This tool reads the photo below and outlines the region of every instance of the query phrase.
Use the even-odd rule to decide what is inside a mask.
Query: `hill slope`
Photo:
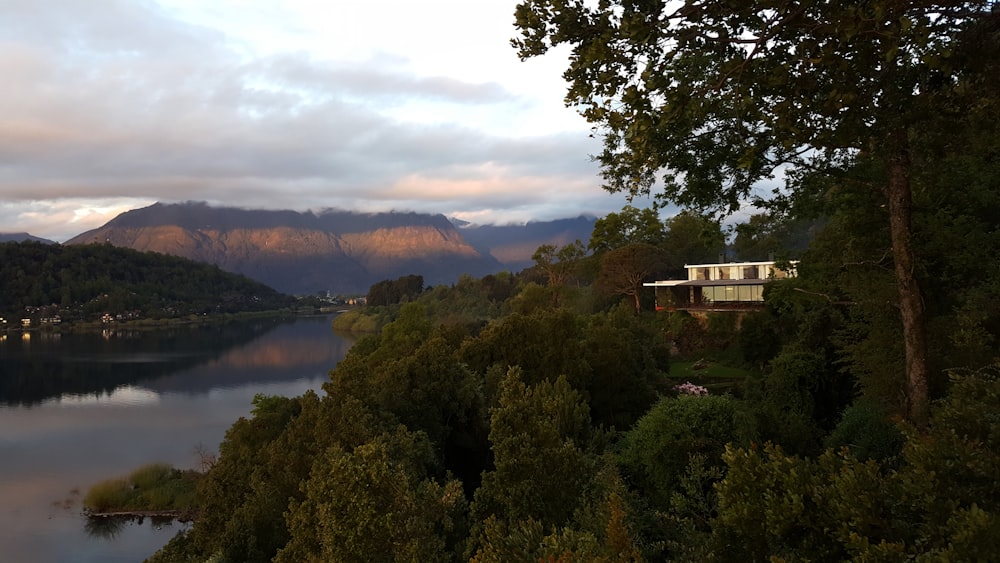
[[[125,313],[142,317],[176,317],[190,314],[253,311],[284,308],[293,304],[295,300],[249,278],[222,271],[216,267],[173,256],[142,252],[106,245],[68,246],[27,242],[0,244],[0,316],[8,315],[13,318],[61,316],[65,319],[92,319],[106,313],[114,314]]]
[[[53,244],[53,241],[31,235],[25,232],[21,232],[19,233],[0,233],[0,243],[13,242],[24,242],[29,241],[47,244]]]

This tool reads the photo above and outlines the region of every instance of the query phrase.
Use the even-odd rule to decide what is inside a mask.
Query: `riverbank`
[[[330,307],[305,307],[249,312],[191,315],[158,319],[144,318],[137,318],[118,320],[78,320],[55,323],[38,324],[27,327],[18,325],[0,328],[0,334],[63,333],[99,332],[106,330],[152,330],[182,326],[199,326],[230,323],[263,318],[285,317],[289,318],[337,314],[343,307],[328,306]]]
[[[165,510],[140,510],[99,512],[84,508],[82,513],[85,517],[93,519],[114,519],[135,520],[142,524],[143,519],[148,518],[155,520],[174,521],[184,523],[193,522],[197,516],[197,511]]]

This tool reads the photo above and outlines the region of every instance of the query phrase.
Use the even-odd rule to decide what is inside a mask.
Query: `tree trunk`
[[[914,255],[911,234],[912,210],[912,197],[910,181],[911,163],[909,153],[908,136],[905,127],[894,132],[890,140],[894,145],[888,161],[889,178],[885,192],[888,202],[890,229],[896,281],[899,294],[899,302],[905,351],[906,386],[905,403],[906,415],[910,422],[921,428],[927,425],[929,414],[927,348],[924,303],[916,276]]]

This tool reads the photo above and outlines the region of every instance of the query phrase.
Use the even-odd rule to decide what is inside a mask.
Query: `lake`
[[[143,331],[113,330],[90,334],[0,333],[0,550],[4,560],[32,562],[138,562],[149,556],[183,528],[183,524],[146,522],[95,527],[81,514],[83,497],[90,486],[104,479],[126,475],[146,463],[165,462],[180,468],[198,468],[201,451],[216,452],[225,432],[235,420],[250,413],[255,393],[295,396],[322,386],[330,369],[345,355],[353,341],[332,333],[330,316],[243,321],[217,326],[197,326]]]

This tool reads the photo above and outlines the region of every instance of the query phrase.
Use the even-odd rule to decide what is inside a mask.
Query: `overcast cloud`
[[[600,150],[583,119],[562,106],[564,58],[521,63],[510,46],[514,1],[349,2],[134,0],[0,0],[0,74],[0,232],[27,232],[59,241],[102,224],[122,211],[160,201],[204,200],[213,204],[275,209],[410,210],[445,214],[478,223],[542,220],[618,210],[625,201],[601,190],[596,166],[588,156]]]

